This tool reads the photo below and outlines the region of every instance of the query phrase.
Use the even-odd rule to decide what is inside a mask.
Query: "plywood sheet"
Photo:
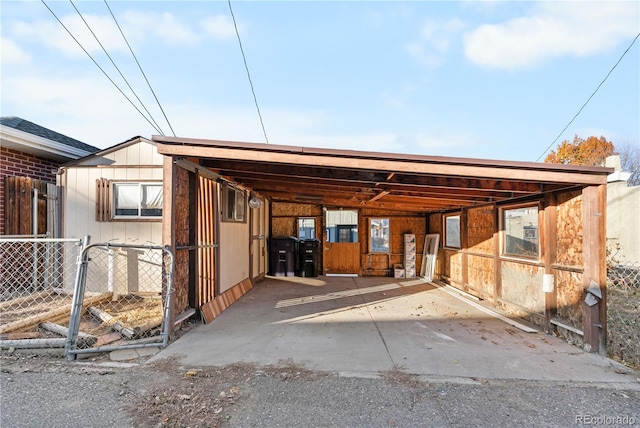
[[[320,205],[304,204],[285,203],[279,202],[273,202],[271,210],[272,216],[277,217],[284,216],[299,217],[322,216],[322,208]]]
[[[472,255],[468,255],[468,278],[469,286],[487,295],[491,296],[495,296],[495,275],[494,264],[495,262],[493,258]]]
[[[545,296],[542,287],[542,283],[544,271],[543,267],[532,265],[508,261],[501,261],[502,300],[510,302],[536,313],[544,314],[545,304]]]
[[[486,254],[493,254],[494,248],[494,232],[495,230],[494,209],[490,207],[484,207],[480,208],[469,209],[467,213],[467,240],[470,251]]]
[[[582,267],[583,265],[583,256],[582,252],[583,246],[582,196],[580,191],[562,193],[558,195],[557,200],[558,201],[556,234],[556,244],[557,248],[556,263],[560,265]]]
[[[583,303],[584,295],[582,281],[583,274],[574,272],[555,270],[555,289],[557,301],[557,317],[563,322],[579,329],[583,329]]]

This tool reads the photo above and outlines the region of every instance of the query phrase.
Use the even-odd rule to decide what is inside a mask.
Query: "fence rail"
[[[607,347],[610,356],[636,368],[640,368],[640,263],[630,263],[608,267],[607,320],[608,324],[607,341]]]
[[[74,360],[78,354],[110,351],[122,349],[164,346],[168,343],[169,331],[169,311],[173,294],[173,279],[174,259],[173,254],[167,247],[153,246],[141,246],[122,244],[94,244],[86,247],[80,256],[75,284],[65,352],[69,360]]]

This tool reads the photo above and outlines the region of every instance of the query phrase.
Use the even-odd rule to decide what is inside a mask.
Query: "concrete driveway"
[[[255,363],[259,365],[279,364],[287,360],[314,370],[336,372],[343,376],[374,377],[380,372],[397,369],[434,380],[476,381],[486,379],[552,380],[574,382],[615,383],[638,386],[635,374],[612,360],[585,352],[561,339],[538,331],[528,333],[479,308],[477,304],[451,291],[417,279],[409,280],[367,277],[269,278],[260,283],[208,325],[201,325],[171,344],[149,361],[174,357],[185,366],[220,366],[237,362]]]

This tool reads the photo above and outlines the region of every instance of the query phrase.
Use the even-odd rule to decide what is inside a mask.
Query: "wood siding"
[[[527,204],[539,204],[538,218],[540,259],[506,257],[501,254],[503,234],[499,220],[502,207],[512,207],[505,204],[496,204],[461,210],[461,249],[445,248],[439,251],[437,273],[450,284],[479,297],[500,304],[508,311],[558,333],[578,343],[585,340],[585,348],[592,349],[602,339],[603,333],[586,328],[586,324],[600,324],[604,314],[601,301],[594,310],[584,304],[585,290],[592,279],[599,284],[604,284],[604,224],[604,186],[593,186],[583,189],[552,193],[538,200],[528,200]],[[430,233],[443,233],[443,213],[430,214],[427,221]],[[554,276],[554,290],[545,294],[542,288],[544,273]],[[590,208],[585,207],[584,198],[589,196]],[[585,330],[585,339],[574,332]]]

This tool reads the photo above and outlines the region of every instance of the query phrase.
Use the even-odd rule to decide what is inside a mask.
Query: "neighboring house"
[[[640,221],[638,221],[638,213],[640,213],[640,186],[628,187],[627,182],[631,174],[621,171],[620,156],[612,156],[607,159],[606,166],[616,169],[608,178],[607,189],[607,240],[608,250],[616,264],[640,264]]]
[[[442,244],[437,253],[436,274],[442,281],[579,342],[592,352],[606,352],[606,285],[605,224],[607,177],[613,169],[605,168],[365,152],[153,136],[151,141],[139,137],[64,166],[59,179],[65,194],[65,237],[92,236],[92,242],[152,243],[170,247],[176,257],[172,317],[196,308],[208,321],[268,273],[283,254],[267,247],[269,237],[295,237],[319,240],[317,260],[319,275],[393,276],[396,265],[406,262],[408,245],[415,255],[415,272],[420,272],[424,258],[426,234],[440,234]]]
[[[19,235],[32,234],[34,230],[32,205],[34,196],[33,189],[38,189],[38,205],[37,234],[48,233],[52,237],[59,234],[54,223],[57,192],[55,186],[57,169],[62,164],[71,160],[86,156],[99,150],[99,149],[18,117],[1,117],[0,122],[0,235]],[[46,217],[49,212],[49,221]]]

